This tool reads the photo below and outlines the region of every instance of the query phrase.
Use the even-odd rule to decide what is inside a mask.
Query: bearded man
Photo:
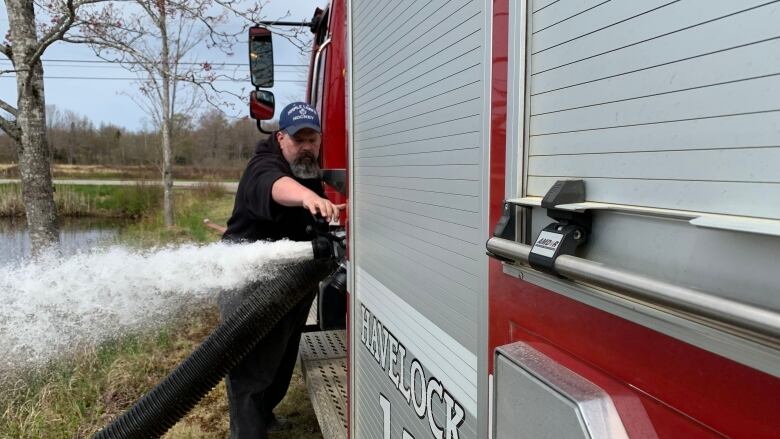
[[[314,228],[316,214],[330,221],[337,220],[343,205],[335,205],[325,198],[320,174],[319,159],[321,136],[319,117],[315,109],[302,102],[295,102],[285,107],[280,115],[279,130],[257,145],[255,152],[242,176],[237,190],[234,209],[222,240],[234,242],[273,241],[283,239],[298,241],[309,241],[315,238],[310,233]],[[232,439],[267,438],[268,431],[291,428],[289,422],[275,417],[273,410],[286,394],[297,358],[301,334],[311,303],[311,296],[281,320],[274,328],[229,374],[226,381],[230,413],[230,430]],[[241,295],[223,294],[220,298],[220,311],[223,317],[237,308],[242,300]]]

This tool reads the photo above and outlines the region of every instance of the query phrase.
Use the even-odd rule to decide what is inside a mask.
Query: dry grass
[[[204,338],[217,322],[216,312],[212,309],[203,311],[180,321],[170,328],[136,335],[130,335],[97,348],[85,349],[42,370],[21,372],[10,386],[7,379],[0,395],[0,410],[4,422],[0,423],[0,438],[88,438],[158,382]],[[218,437],[227,430],[218,423],[213,423],[210,431]],[[220,411],[218,404],[211,411],[226,418],[226,411]]]
[[[154,165],[77,165],[55,164],[52,167],[52,175],[58,179],[161,179],[161,171]],[[239,180],[244,164],[224,166],[174,166],[173,172],[175,179],[194,180],[204,180],[208,179],[225,180]],[[0,178],[18,178],[19,174],[17,164],[0,164]]]
[[[20,185],[0,185],[0,217],[15,217],[22,216],[25,210],[22,198]]]
[[[126,186],[80,185],[59,184],[55,186],[54,198],[60,217],[138,218],[155,215],[162,204],[163,188],[151,183],[137,182]],[[233,198],[220,183],[212,180],[200,182],[190,189],[175,190],[176,201],[182,204],[181,209],[177,205],[177,214],[184,216],[194,207],[194,203],[200,203],[199,212],[208,208],[208,205],[217,200],[228,199],[232,202]],[[23,217],[25,213],[20,184],[0,184],[0,217]]]
[[[95,201],[86,194],[63,188],[59,188],[55,192],[54,196],[59,215],[64,216],[97,216],[97,207]],[[10,185],[0,185],[0,216],[9,217],[19,217],[24,216],[25,210],[22,198],[21,189],[19,185],[14,184]]]
[[[161,203],[162,189],[155,185],[139,183],[134,185],[124,186],[94,186],[60,185],[55,186],[54,199],[60,217],[81,217],[138,218],[159,207]],[[21,217],[25,215],[25,211],[20,184],[1,184],[0,189],[0,217]]]
[[[194,194],[196,198],[206,200],[212,200],[217,199],[226,195],[227,191],[223,185],[218,181],[213,179],[209,179],[197,183],[191,190]]]
[[[119,178],[126,174],[147,173],[146,168],[138,166],[128,166],[116,167],[101,165],[75,165],[55,164],[53,167],[53,175],[62,177],[69,176],[73,178],[86,178],[92,175],[99,175],[107,177],[112,176]]]

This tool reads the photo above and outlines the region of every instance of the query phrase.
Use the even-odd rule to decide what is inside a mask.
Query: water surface
[[[127,221],[117,220],[95,219],[61,219],[60,228],[60,240],[63,255],[71,255],[81,251],[115,243],[121,228]],[[24,218],[0,218],[0,266],[6,265],[17,262],[30,255],[30,239]]]

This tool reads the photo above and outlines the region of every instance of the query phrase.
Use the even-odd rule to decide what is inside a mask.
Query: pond
[[[67,255],[101,245],[109,244],[115,241],[121,228],[127,223],[123,221],[99,219],[67,219],[61,219],[60,226],[60,239],[63,254]],[[25,219],[21,218],[0,218],[0,266],[15,262],[30,255],[30,241]]]

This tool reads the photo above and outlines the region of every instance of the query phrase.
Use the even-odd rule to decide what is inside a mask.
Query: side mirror
[[[251,81],[254,86],[266,88],[273,87],[274,81],[274,66],[273,55],[272,34],[269,29],[261,27],[253,27],[249,29],[249,60],[251,77]]]
[[[259,121],[264,120],[269,120],[273,118],[275,111],[275,98],[272,92],[265,90],[256,90],[251,92],[250,97],[250,117]]]

